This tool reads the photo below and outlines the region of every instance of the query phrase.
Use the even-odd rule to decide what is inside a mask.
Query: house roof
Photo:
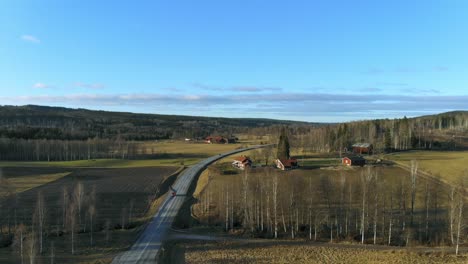
[[[225,137],[221,136],[209,136],[204,139],[209,140],[213,140],[217,141],[226,140]]]
[[[246,162],[250,160],[247,156],[240,156],[238,157],[237,157],[233,160],[238,161],[243,163]]]
[[[289,159],[280,159],[280,162],[284,165],[282,166],[289,167],[296,166],[297,164],[297,159],[291,158]]]
[[[356,143],[352,145],[352,147],[356,147],[367,148],[371,147],[373,145],[370,143]]]

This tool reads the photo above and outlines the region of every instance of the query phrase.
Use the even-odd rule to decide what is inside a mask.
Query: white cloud
[[[227,87],[217,86],[207,85],[200,83],[192,83],[191,85],[196,88],[202,89],[204,90],[215,91],[236,92],[249,92],[253,93],[268,92],[278,92],[282,91],[282,88],[274,87],[268,87],[246,86],[239,86]]]
[[[29,35],[25,34],[27,35],[22,35],[21,38],[22,40],[33,43],[40,43],[41,41],[40,39],[32,35]]]
[[[33,88],[43,89],[47,88],[51,88],[53,86],[45,84],[40,82],[37,83],[36,82],[33,86]]]
[[[196,95],[187,95],[182,97],[184,98],[182,99],[189,101],[193,101],[200,100],[201,98],[200,96]]]
[[[156,106],[166,113],[186,111],[199,108],[204,109],[204,113],[220,113],[224,116],[236,116],[239,110],[251,111],[260,116],[266,116],[285,119],[293,119],[297,116],[305,116],[312,121],[318,116],[343,116],[343,120],[347,119],[351,120],[362,119],[377,115],[384,117],[395,116],[413,116],[423,112],[430,113],[467,109],[466,101],[468,100],[468,95],[450,96],[420,95],[410,95],[396,94],[392,95],[376,94],[355,94],[351,95],[314,93],[269,93],[265,94],[237,93],[226,95],[186,94],[188,95],[153,93],[137,93],[133,94],[84,94],[24,96],[10,97],[0,97],[0,104],[4,103],[15,102],[19,104],[40,104],[95,108],[108,110],[102,106],[116,106],[115,110],[125,110],[129,108],[138,111],[145,109],[151,105]],[[385,112],[390,114],[385,116]]]

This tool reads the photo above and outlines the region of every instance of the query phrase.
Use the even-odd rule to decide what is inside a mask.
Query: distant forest
[[[24,106],[0,106],[0,160],[53,161],[63,161],[102,158],[138,158],[140,142],[148,140],[175,139],[203,139],[210,135],[221,135],[228,136],[239,133],[245,133],[254,128],[265,128],[269,129],[286,126],[318,126],[319,124],[300,122],[265,119],[243,118],[228,118],[164,115],[100,111],[29,105]]]
[[[111,139],[120,138],[124,140],[146,140],[180,138],[204,138],[213,133],[227,134],[239,132],[249,128],[260,127],[268,127],[276,125],[291,125],[295,124],[314,125],[309,123],[268,119],[244,118],[225,118],[169,115],[143,114],[120,112],[97,111],[82,109],[72,109],[68,108],[28,105],[24,106],[0,106],[0,138],[37,139],[78,140],[86,140],[90,138]]]
[[[231,135],[239,133],[255,136],[269,135],[271,143],[275,144],[282,128],[287,127],[288,136],[292,139],[290,146],[305,153],[318,152],[344,152],[357,142],[365,142],[373,144],[376,153],[416,149],[429,149],[448,150],[463,149],[468,146],[468,112],[460,111],[413,118],[371,120],[332,124],[324,124],[266,119],[201,117],[127,113],[28,105],[26,106],[0,106],[0,160],[75,160],[101,158],[138,158],[138,141],[168,139],[202,139],[209,135]]]

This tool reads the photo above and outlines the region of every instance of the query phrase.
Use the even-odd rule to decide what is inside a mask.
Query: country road
[[[249,150],[265,147],[270,145],[259,145],[253,147],[238,149],[211,157],[201,161],[185,170],[178,178],[172,188],[177,191],[177,196],[167,195],[161,206],[143,232],[131,248],[127,251],[120,254],[112,260],[112,264],[147,263],[156,263],[160,248],[171,227],[174,220],[186,199],[185,195],[189,188],[192,182],[199,173],[210,164],[224,157],[237,153]]]

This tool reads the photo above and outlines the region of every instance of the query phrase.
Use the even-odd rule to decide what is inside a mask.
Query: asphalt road
[[[183,172],[172,187],[177,191],[177,196],[172,196],[171,194],[167,195],[161,206],[144,231],[130,249],[114,258],[112,264],[147,263],[156,263],[157,257],[161,248],[163,241],[167,235],[178,212],[186,199],[185,195],[195,177],[199,173],[210,164],[221,158],[237,153],[249,150],[269,146],[267,145],[260,145],[247,148],[239,149],[210,157],[190,167]]]

